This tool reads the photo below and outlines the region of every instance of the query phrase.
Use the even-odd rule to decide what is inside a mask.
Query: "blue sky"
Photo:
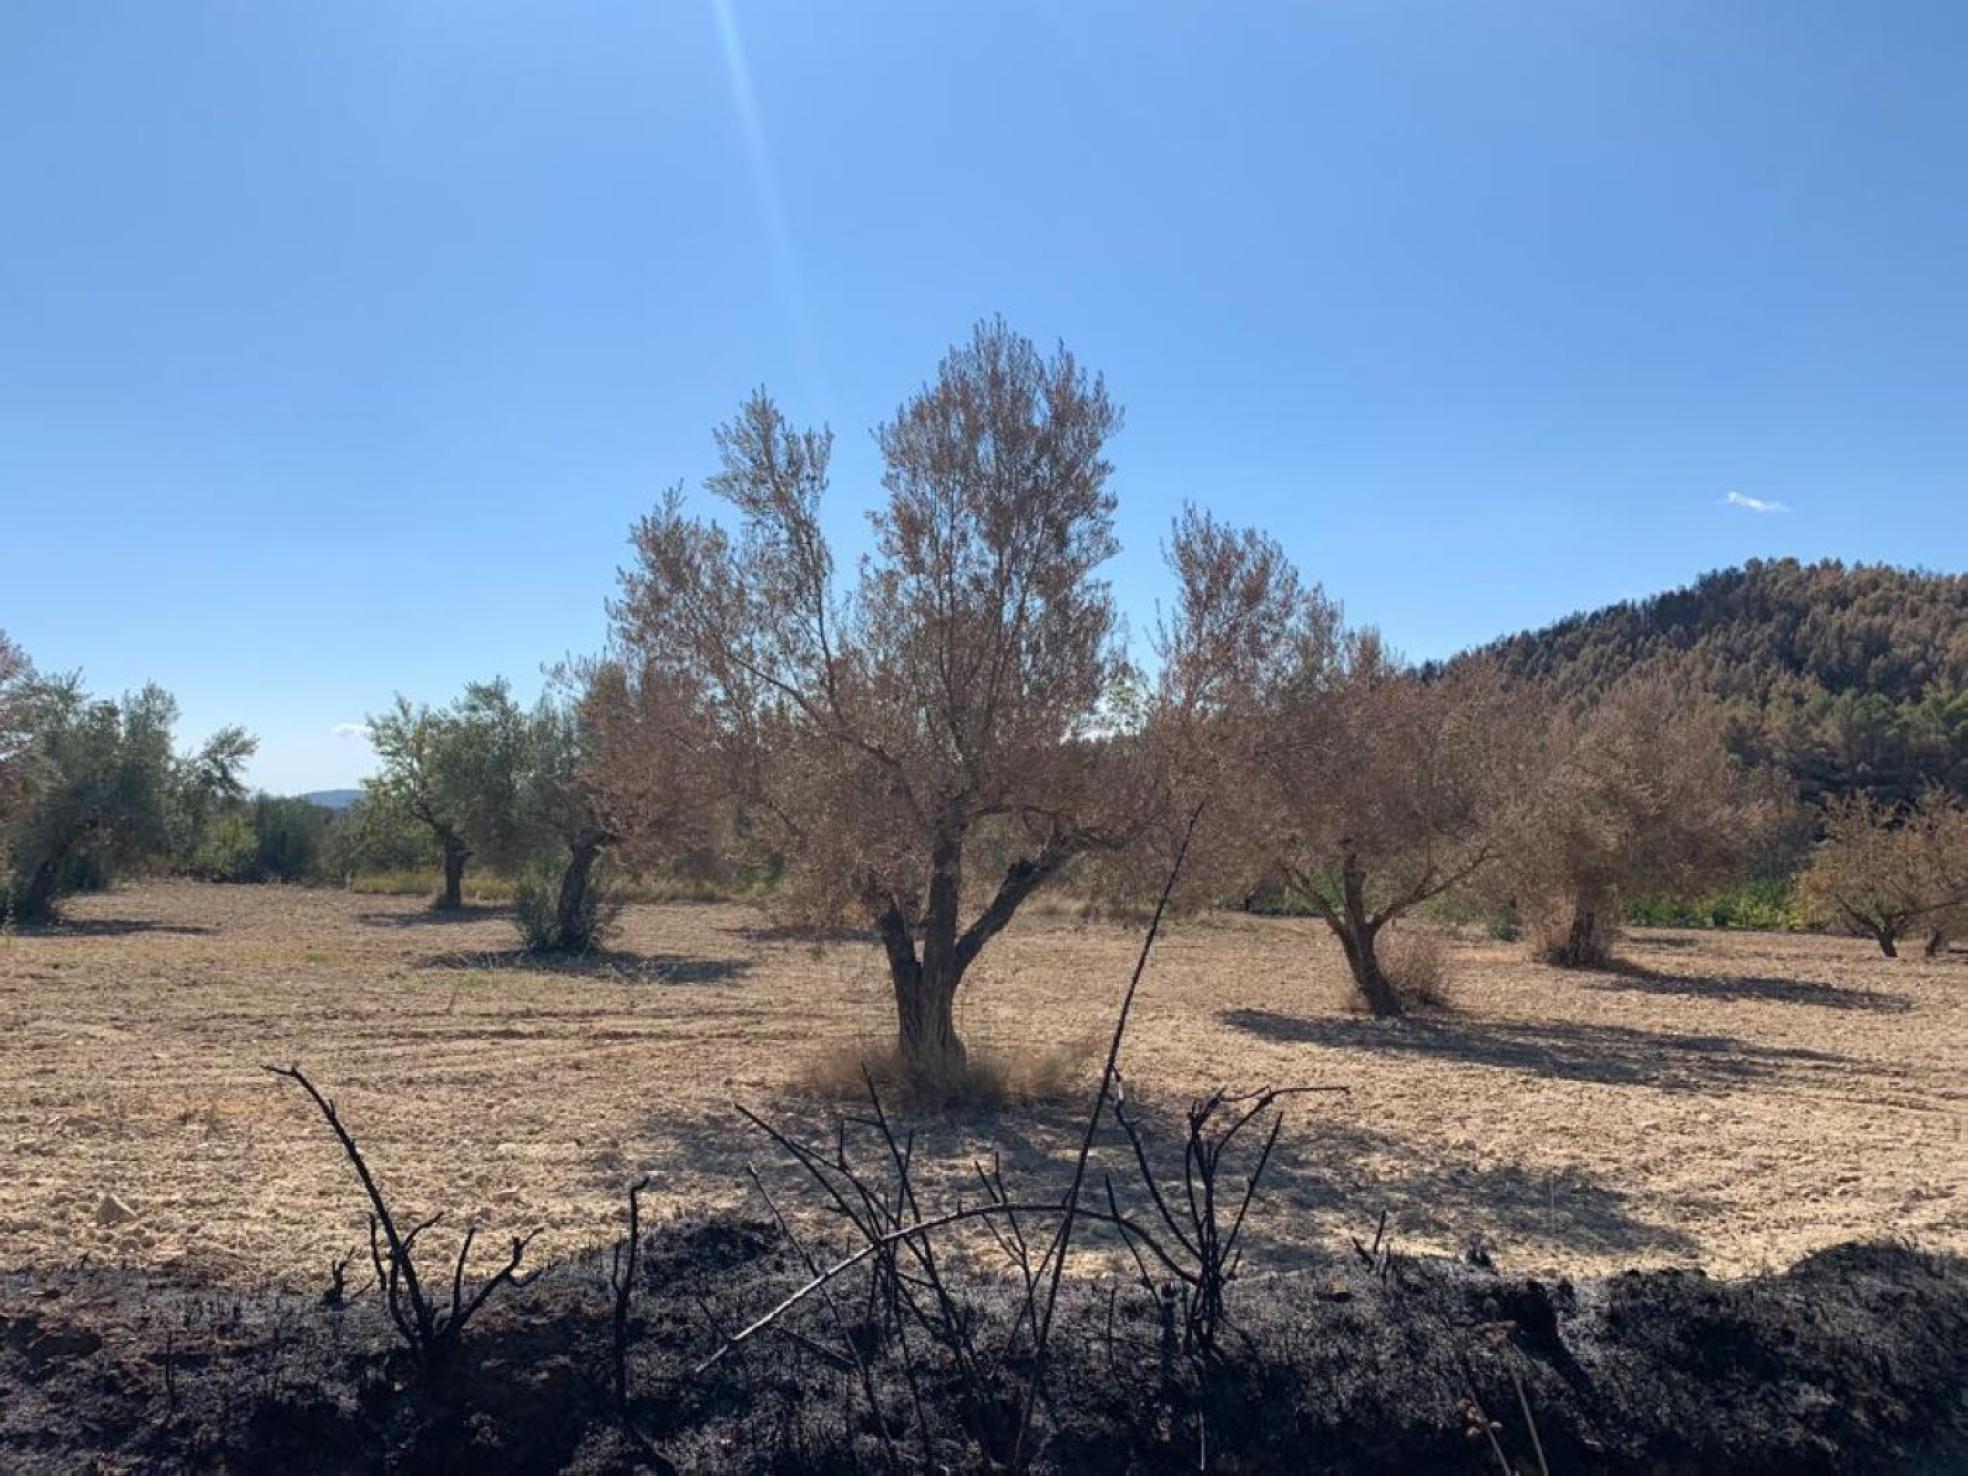
[[[181,696],[187,738],[236,718],[263,737],[253,779],[277,791],[348,784],[368,767],[364,745],[333,732],[403,692],[442,699],[468,678],[504,671],[532,690],[541,661],[596,647],[628,524],[668,484],[711,469],[710,431],[756,383],[839,434],[833,528],[856,547],[877,473],[867,433],[985,313],[1077,350],[1129,411],[1114,453],[1125,551],[1111,572],[1138,628],[1164,588],[1157,541],[1183,497],[1278,533],[1307,572],[1419,658],[1765,554],[1968,567],[1968,88],[1968,7],[1950,3],[1339,3],[1203,5],[652,0],[615,4],[424,0],[297,5],[10,0],[0,22],[0,620],[40,661],[112,690],[155,677]]]

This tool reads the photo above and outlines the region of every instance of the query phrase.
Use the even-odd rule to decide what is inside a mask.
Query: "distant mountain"
[[[1565,696],[1590,696],[1642,662],[1661,660],[1691,673],[1731,710],[1733,745],[1745,758],[1777,764],[1790,772],[1807,798],[1861,787],[1890,800],[1909,798],[1930,781],[1968,791],[1968,577],[1831,561],[1810,564],[1784,558],[1706,574],[1688,587],[1570,617],[1543,629],[1503,638],[1481,649],[1514,675],[1544,682]]]
[[[303,793],[298,798],[320,807],[331,810],[340,810],[348,808],[361,797],[362,790],[354,788],[343,788]]]

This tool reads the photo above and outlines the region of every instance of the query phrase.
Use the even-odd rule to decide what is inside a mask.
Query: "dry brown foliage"
[[[1489,879],[1490,890],[1515,902],[1530,924],[1535,952],[1547,962],[1574,967],[1602,967],[1617,936],[1622,897],[1638,893],[1685,894],[1728,878],[1790,806],[1774,776],[1746,769],[1731,758],[1725,745],[1725,715],[1717,703],[1687,684],[1659,671],[1643,671],[1621,680],[1593,705],[1549,711],[1500,841],[1500,863]]]
[[[1178,525],[1170,558],[1182,586],[1178,612],[1163,636],[1168,683],[1155,718],[1173,752],[1191,756],[1184,773],[1208,789],[1212,810],[1198,845],[1199,873],[1216,887],[1249,891],[1269,879],[1280,880],[1332,928],[1362,994],[1376,1015],[1400,1014],[1403,1006],[1378,957],[1377,938],[1393,920],[1475,875],[1491,855],[1497,813],[1512,801],[1523,745],[1519,702],[1491,668],[1474,664],[1440,680],[1425,680],[1389,653],[1374,630],[1346,628],[1340,610],[1315,586],[1305,586],[1277,543],[1261,534],[1229,531],[1205,514],[1188,513]]]
[[[1434,929],[1404,925],[1388,931],[1382,940],[1379,951],[1383,972],[1404,1005],[1411,1008],[1446,1009],[1451,1003],[1448,987],[1449,948],[1446,939]]]
[[[1830,801],[1825,810],[1824,835],[1798,885],[1799,901],[1816,921],[1874,939],[1886,957],[1897,957],[1899,940],[1916,927],[1928,930],[1928,953],[1939,954],[1968,906],[1968,810],[1943,789],[1929,788],[1913,806],[1901,811],[1861,793]]]
[[[885,1099],[915,1107],[991,1109],[1015,1104],[1057,1103],[1077,1096],[1094,1073],[1098,1043],[1093,1039],[1027,1047],[971,1042],[962,1056],[917,1060],[904,1056],[893,1037],[826,1044],[815,1051],[797,1078],[800,1087],[821,1097],[843,1102],[865,1101],[870,1081]]]
[[[532,949],[550,952],[585,952],[599,943],[606,909],[591,889],[594,868],[604,851],[619,850],[633,862],[654,865],[709,834],[711,812],[704,757],[708,741],[702,701],[690,684],[670,672],[618,659],[566,664],[554,671],[554,688],[529,717],[518,783],[523,825],[533,844],[549,843],[564,850],[564,862],[552,900],[524,885],[519,898],[521,930]]]
[[[687,514],[676,490],[633,530],[636,555],[612,612],[620,645],[651,669],[676,674],[704,691],[716,729],[720,779],[751,821],[753,838],[787,858],[786,911],[818,925],[850,917],[873,925],[882,939],[895,990],[900,1048],[914,1061],[963,1057],[951,1004],[968,967],[1026,899],[1081,854],[1121,845],[1139,835],[1148,800],[1116,732],[1112,701],[1129,676],[1113,601],[1097,570],[1115,551],[1105,443],[1121,421],[1098,376],[1089,376],[1063,348],[1048,358],[999,321],[984,323],[877,432],[888,500],[871,516],[877,548],[842,589],[819,518],[833,444],[830,431],[795,430],[762,390],[715,437],[723,466],[706,484],[739,514],[737,535]],[[987,849],[993,861],[979,889],[971,873]]]

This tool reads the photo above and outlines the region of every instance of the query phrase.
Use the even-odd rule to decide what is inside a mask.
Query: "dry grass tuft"
[[[989,1045],[971,1045],[961,1065],[924,1068],[903,1058],[894,1040],[872,1038],[833,1044],[817,1052],[795,1079],[800,1089],[831,1100],[865,1101],[870,1078],[885,1101],[916,1108],[983,1109],[1059,1101],[1079,1097],[1092,1078],[1097,1042],[1087,1040],[1041,1047],[1005,1049]]]
[[[1542,963],[1564,968],[1605,969],[1611,966],[1613,948],[1620,936],[1615,912],[1609,908],[1597,916],[1589,933],[1582,936],[1575,932],[1572,910],[1561,902],[1533,908],[1529,920],[1532,957]]]
[[[1402,1001],[1409,1008],[1428,1010],[1448,1010],[1454,1003],[1447,989],[1449,940],[1433,929],[1395,928],[1381,943],[1379,953],[1384,973]]]

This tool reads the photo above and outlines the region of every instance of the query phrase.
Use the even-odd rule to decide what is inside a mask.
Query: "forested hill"
[[[1512,673],[1545,681],[1567,696],[1595,693],[1637,664],[1664,659],[1690,671],[1732,710],[1736,748],[1744,757],[1775,762],[1791,772],[1808,798],[1861,786],[1892,799],[1909,797],[1930,780],[1968,791],[1968,576],[1931,574],[1881,566],[1783,559],[1706,574],[1691,586],[1565,619],[1541,630],[1510,636],[1483,649]]]

